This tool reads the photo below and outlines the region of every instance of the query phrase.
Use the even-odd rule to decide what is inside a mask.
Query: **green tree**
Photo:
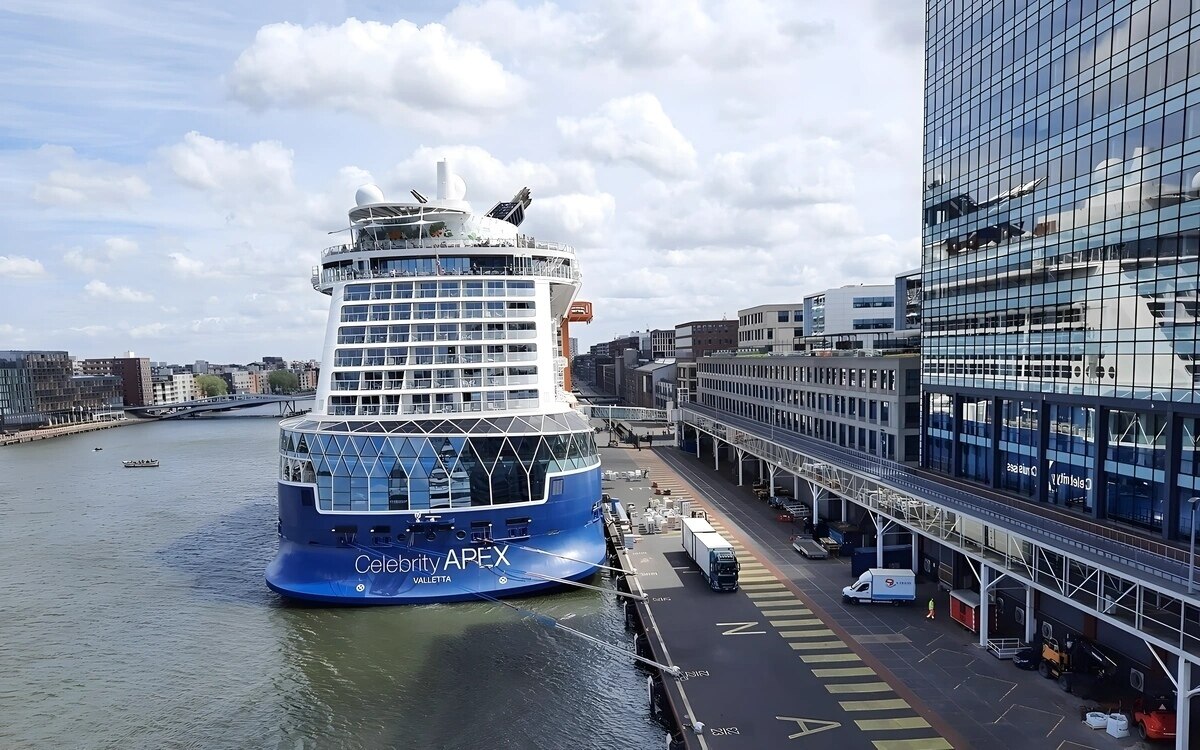
[[[224,379],[213,375],[201,375],[195,378],[195,383],[197,388],[203,397],[223,396],[228,394],[228,386]]]
[[[299,389],[299,380],[297,376],[294,372],[287,370],[275,370],[270,373],[268,380],[271,392],[276,393],[290,393]]]

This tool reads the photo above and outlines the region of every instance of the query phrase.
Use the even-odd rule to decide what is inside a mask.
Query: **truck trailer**
[[[915,574],[912,570],[874,568],[865,571],[855,583],[844,588],[842,592],[843,601],[849,603],[890,603],[895,605],[909,604],[915,600],[916,592]]]
[[[738,574],[740,566],[732,546],[717,533],[705,519],[693,518],[684,518],[682,526],[682,544],[689,557],[699,566],[702,577],[714,591],[736,591],[738,587]]]

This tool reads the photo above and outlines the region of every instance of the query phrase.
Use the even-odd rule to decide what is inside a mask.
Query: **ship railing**
[[[323,250],[322,257],[351,253],[403,250],[457,248],[502,248],[537,249],[574,254],[573,246],[562,243],[529,239],[523,240],[462,240],[439,238],[429,238],[418,240],[364,240],[351,244],[342,244],[329,247]]]
[[[425,278],[450,276],[465,277],[493,275],[515,277],[547,277],[578,281],[582,280],[582,274],[574,267],[563,265],[553,266],[547,264],[533,268],[522,268],[512,267],[504,269],[456,272],[448,270],[441,273],[424,273],[390,270],[382,270],[343,268],[322,269],[314,266],[311,278],[313,287],[319,290],[323,286],[341,281],[367,280],[421,277]],[[511,290],[504,296],[525,297],[532,296],[528,290]],[[460,296],[502,296],[485,293],[464,294]],[[431,298],[438,295],[430,294],[425,296],[416,295],[410,298]],[[406,300],[411,297],[399,297]]]
[[[527,399],[512,399],[482,402],[442,403],[399,405],[394,404],[368,405],[355,406],[351,405],[334,405],[329,407],[329,415],[334,416],[401,416],[469,413],[486,411],[499,411],[532,408],[539,406],[539,400],[535,398]]]

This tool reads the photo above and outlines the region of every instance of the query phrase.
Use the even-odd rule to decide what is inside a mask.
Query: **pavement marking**
[[[739,581],[740,588],[750,591],[760,592],[765,591],[782,591],[787,589],[783,584],[776,581],[769,582],[765,581],[759,582],[745,582]]]
[[[861,693],[882,692],[891,692],[891,688],[886,682],[878,681],[874,682],[825,685],[826,690],[831,694]]]
[[[818,663],[850,662],[861,661],[859,656],[851,652],[842,652],[844,653],[804,655],[800,656],[801,661],[807,664]]]
[[[754,600],[780,599],[784,598],[794,600],[796,599],[795,594],[785,588],[778,589],[780,590],[766,591],[747,591],[745,595]]]
[[[797,607],[789,610],[776,610],[766,613],[768,616],[777,617],[808,616],[812,616],[812,612],[806,608],[801,607]]]
[[[813,675],[819,678],[852,677],[860,677],[875,676],[876,672],[871,667],[849,667],[845,668],[816,668],[812,670]]]
[[[794,607],[801,604],[794,596],[789,599],[759,600],[752,596],[752,602],[761,609],[766,609],[780,607]],[[803,613],[809,613],[806,609]],[[775,614],[774,612],[769,614]]]
[[[897,698],[895,699],[881,699],[867,700],[839,701],[839,704],[843,710],[848,712],[865,711],[878,711],[887,710],[910,709],[909,703],[902,699]]]
[[[845,644],[838,639],[833,641],[805,642],[794,642],[788,644],[794,650],[829,650],[845,648]]]
[[[931,728],[928,722],[919,717],[899,717],[897,718],[871,719],[855,720],[856,725],[863,731],[888,731]]]
[[[834,637],[834,632],[827,628],[815,628],[806,630],[780,630],[778,634],[785,638],[806,638],[829,637]]]
[[[739,582],[743,584],[770,582],[778,582],[778,579],[772,575],[767,575],[763,575],[743,576],[739,576]]]
[[[823,624],[823,621],[817,618],[806,618],[802,619],[769,620],[769,624],[773,627],[799,627]],[[770,613],[773,614],[785,614],[783,613]]]
[[[907,636],[901,633],[891,633],[889,634],[867,634],[852,636],[859,642],[865,644],[909,643],[911,642]]]
[[[876,750],[953,750],[953,746],[942,737],[933,738],[900,740],[886,740],[872,741]]]

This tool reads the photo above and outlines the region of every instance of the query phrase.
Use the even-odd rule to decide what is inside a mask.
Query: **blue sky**
[[[310,359],[320,352],[327,298],[310,289],[309,270],[344,219],[358,184],[376,181],[391,197],[433,188],[435,159],[448,156],[480,209],[528,184],[535,198],[525,228],[537,236],[575,244],[597,321],[577,331],[585,346],[632,329],[671,326],[684,320],[735,315],[738,307],[793,300],[827,286],[880,280],[918,263],[922,12],[920,4],[862,0],[854,3],[667,0],[597,3],[520,3],[504,0],[456,3],[34,3],[9,0],[0,8],[0,65],[5,115],[0,128],[0,348],[66,349],[83,357],[133,351],[157,361],[249,361],[268,354]]]

